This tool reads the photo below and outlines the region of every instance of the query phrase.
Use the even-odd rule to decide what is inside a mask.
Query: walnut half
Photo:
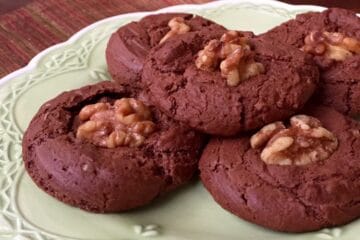
[[[151,133],[155,131],[155,125],[151,120],[151,113],[148,107],[143,104],[142,102],[132,98],[122,98],[115,101],[113,105],[109,103],[101,103],[91,104],[82,108],[79,114],[79,119],[84,122],[78,127],[76,137],[82,140],[86,140],[98,146],[112,148],[119,146],[125,146],[136,147],[142,145],[145,140]]]
[[[265,71],[264,67],[261,63],[255,62],[251,52],[250,46],[248,44],[248,39],[240,33],[236,31],[229,31],[223,35],[220,40],[216,39],[211,40],[202,50],[198,52],[198,55],[195,61],[195,64],[198,69],[209,71],[213,71],[219,68],[221,72],[222,77],[226,78],[227,84],[229,86],[237,86],[242,81],[259,74]]]
[[[360,54],[360,42],[358,39],[345,36],[344,34],[337,32],[327,32],[313,31],[305,37],[304,42],[304,46],[300,49],[306,52],[316,55],[322,55],[329,59],[337,61],[342,61],[351,56],[355,54]]]
[[[313,117],[305,115],[295,115],[290,120],[290,125],[287,129],[282,122],[276,122],[265,126],[258,132],[251,137],[250,142],[252,148],[258,148],[265,146],[260,155],[261,159],[267,164],[288,165],[305,165],[314,162],[327,159],[338,148],[338,141],[334,134],[322,127],[321,122],[317,119]]]
[[[170,31],[161,39],[159,43],[163,43],[164,42],[171,37],[174,36],[178,35],[183,34],[190,31],[191,30],[190,26],[189,26],[185,23],[185,19],[181,17],[173,17],[168,23],[169,28],[170,26]]]

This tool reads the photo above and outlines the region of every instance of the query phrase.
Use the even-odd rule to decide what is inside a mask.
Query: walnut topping
[[[345,36],[344,34],[337,32],[326,32],[314,31],[305,37],[304,41],[305,45],[300,49],[306,52],[316,55],[323,55],[328,58],[337,61],[342,61],[354,54],[360,54],[360,42],[358,39]]]
[[[250,142],[252,148],[257,148],[262,146],[267,142],[271,139],[270,138],[278,132],[286,128],[284,124],[282,122],[278,121],[267,125],[262,128],[255,134],[251,137]]]
[[[216,39],[211,40],[198,54],[195,64],[197,68],[208,71],[214,71],[219,68],[223,77],[227,79],[227,85],[232,86],[237,86],[242,81],[259,74],[265,71],[264,67],[261,63],[255,62],[249,45],[248,44],[248,39],[240,33],[236,31],[229,31],[220,38],[220,40]]]
[[[159,43],[165,42],[168,39],[173,36],[183,34],[190,31],[190,26],[189,26],[185,23],[185,19],[181,17],[173,17],[168,23],[169,28],[170,26],[170,31],[161,39]]]
[[[295,115],[290,120],[290,125],[287,129],[282,122],[277,122],[266,125],[258,132],[251,137],[250,142],[252,148],[257,148],[264,147],[260,155],[261,159],[267,164],[288,165],[305,165],[314,162],[327,159],[338,148],[338,141],[334,134],[324,128],[319,120],[313,117],[305,115]]]
[[[142,145],[148,135],[155,131],[155,125],[151,120],[151,113],[148,107],[143,104],[142,102],[132,98],[122,98],[115,101],[113,105],[109,103],[99,103],[88,105],[82,108],[79,114],[79,119],[84,122],[77,128],[77,138],[88,141],[98,146],[110,148],[114,148],[118,146],[125,146],[136,147]]]

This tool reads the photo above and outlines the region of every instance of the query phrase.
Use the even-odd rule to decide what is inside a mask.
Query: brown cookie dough
[[[255,61],[261,63],[264,68],[264,72],[243,81],[237,86],[229,86],[219,70],[209,71],[199,69],[195,63],[199,52],[214,39],[220,39],[226,31],[205,29],[198,32],[185,34],[169,40],[163,44],[153,48],[146,61],[144,67],[142,80],[148,89],[151,101],[169,116],[194,128],[209,134],[228,136],[244,131],[257,128],[265,124],[276,120],[285,118],[302,108],[315,89],[318,79],[318,69],[306,55],[299,50],[290,46],[274,46],[269,42],[252,38],[251,33],[245,33],[249,40]]]
[[[344,114],[353,116],[360,114],[360,54],[354,54],[341,61],[337,61],[330,59],[324,55],[311,54],[317,64],[320,68],[320,84],[319,89],[314,96],[316,102],[332,107]],[[355,12],[348,10],[335,8],[331,8],[323,12],[313,12],[297,15],[296,19],[291,20],[259,36],[274,45],[291,45],[299,49],[304,46],[305,38],[312,32],[317,32],[340,33],[347,37],[353,38],[360,42],[360,19]]]
[[[150,15],[137,22],[132,22],[121,27],[110,37],[106,51],[106,58],[109,72],[115,82],[134,88],[141,89],[142,87],[139,83],[144,62],[147,55],[151,48],[158,45],[164,36],[170,31],[170,27],[168,25],[170,20],[176,18],[180,18],[184,19],[184,23],[189,27],[189,31],[197,31],[207,27],[218,29],[223,29],[223,27],[204,18],[185,13],[168,13],[164,14]]]
[[[97,103],[112,103],[116,99],[122,99],[135,96],[116,84],[107,81],[63,93],[43,105],[34,117],[25,133],[23,140],[23,157],[26,169],[28,173],[37,185],[49,194],[66,203],[89,211],[100,212],[113,212],[122,211],[142,206],[149,203],[155,198],[188,182],[192,177],[197,168],[197,163],[203,140],[201,135],[171,120],[157,111],[154,107],[150,107],[155,130],[148,135],[140,146],[132,146],[131,142],[123,145],[99,146],[102,142],[94,141],[90,138],[78,138],[80,126],[85,123],[79,113],[84,106]],[[139,97],[139,99],[146,104],[146,99]],[[98,138],[103,133],[99,132]]]
[[[279,163],[284,165],[264,163],[262,148],[252,148],[250,144],[250,135],[244,135],[239,137],[226,139],[218,138],[213,138],[205,149],[200,161],[201,178],[203,183],[217,202],[225,209],[246,220],[278,231],[293,232],[302,232],[340,225],[350,222],[360,216],[360,142],[359,123],[327,107],[317,106],[308,108],[304,113],[318,119],[324,128],[330,131],[336,138],[337,144],[328,146],[332,146],[331,151],[336,150],[324,159],[320,158],[313,162],[299,162],[289,165],[285,162]],[[322,155],[311,155],[316,158]],[[291,159],[297,159],[293,155]]]

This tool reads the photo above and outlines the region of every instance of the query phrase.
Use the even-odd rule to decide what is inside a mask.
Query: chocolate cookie
[[[23,157],[26,170],[37,185],[49,194],[66,203],[89,211],[100,212],[113,212],[122,211],[145,205],[160,195],[176,188],[190,180],[197,168],[197,164],[202,142],[202,136],[162,115],[153,107],[145,106],[146,99],[136,99],[122,87],[110,82],[103,82],[64,93],[49,101],[42,106],[31,122],[23,138]]]
[[[204,28],[209,27],[217,29],[223,29],[223,27],[212,22],[202,17],[184,13],[168,13],[164,14],[151,15],[144,18],[137,22],[132,22],[121,27],[110,37],[106,51],[106,58],[109,72],[114,80],[119,83],[132,88],[142,88],[139,83],[144,62],[147,55],[151,48],[157,45],[171,35],[181,34],[182,32],[193,31],[197,31]],[[173,20],[172,25],[173,31],[169,26],[171,20]]]
[[[169,116],[205,133],[229,136],[244,131],[257,128],[265,124],[276,120],[285,118],[302,108],[315,89],[318,79],[318,69],[306,55],[299,50],[290,46],[274,46],[269,42],[254,38],[252,34],[232,31],[203,29],[197,32],[184,34],[172,39],[152,49],[145,63],[142,80],[148,89],[151,101]]]
[[[246,220],[275,230],[289,232],[305,232],[348,223],[360,216],[360,127],[359,123],[347,117],[328,107],[319,106],[310,108],[305,111],[307,115],[299,115],[291,118],[291,126],[287,128],[284,123],[278,122],[267,126],[254,135],[245,135],[235,138],[222,139],[218,138],[212,139],[205,149],[200,161],[201,178],[203,183],[217,202],[225,209]]]
[[[281,45],[288,44],[300,49],[311,54],[317,64],[320,68],[320,87],[318,92],[314,95],[318,103],[333,107],[342,113],[349,115],[358,115],[360,111],[360,19],[355,12],[343,9],[332,8],[322,12],[313,12],[297,15],[296,19],[291,20],[275,28],[260,36],[275,45]]]

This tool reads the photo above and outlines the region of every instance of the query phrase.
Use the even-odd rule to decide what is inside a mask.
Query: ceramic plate
[[[109,78],[105,62],[105,47],[110,34],[122,25],[152,13],[134,13],[109,18],[96,23],[80,31],[66,42],[50,48],[39,54],[24,68],[15,72],[0,80],[0,164],[0,239],[31,240],[61,239],[108,240],[139,240],[147,238],[173,240],[213,240],[224,239],[269,240],[274,239],[325,240],[330,239],[353,240],[360,238],[360,221],[338,228],[303,234],[287,234],[270,231],[242,220],[221,209],[212,199],[199,182],[195,182],[167,197],[159,200],[145,208],[121,214],[92,214],[66,205],[49,196],[36,187],[24,170],[21,154],[21,143],[22,135],[30,120],[41,104],[63,91],[72,89]],[[159,12],[189,12],[201,15],[233,29],[252,30],[259,33],[293,17],[298,13],[309,11],[319,11],[323,8],[312,6],[293,6],[269,0],[246,1],[242,0],[219,1],[204,5],[184,5],[164,9]]]

